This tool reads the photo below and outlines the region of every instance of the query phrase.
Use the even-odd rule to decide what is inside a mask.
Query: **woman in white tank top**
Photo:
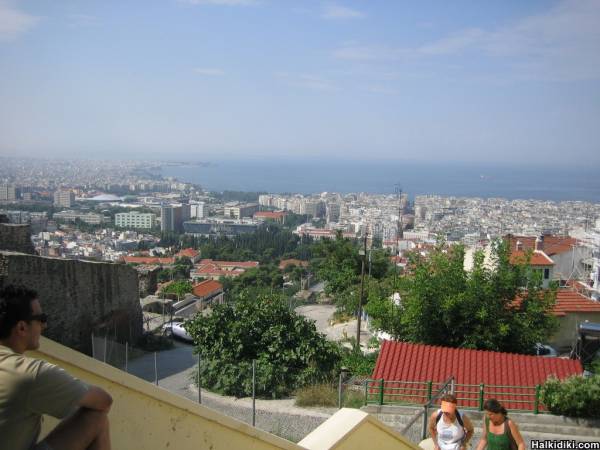
[[[433,440],[435,450],[467,450],[469,442],[474,432],[474,428],[467,416],[463,415],[457,410],[456,403],[456,397],[450,394],[442,396],[441,408],[431,414],[429,425],[429,430]]]

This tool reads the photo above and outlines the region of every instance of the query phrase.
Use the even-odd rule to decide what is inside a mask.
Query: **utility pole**
[[[369,232],[365,231],[364,240],[364,246],[362,251],[361,280],[360,294],[358,307],[357,328],[357,332],[356,339],[358,348],[360,348],[360,343],[361,321],[362,309],[364,290],[365,261],[366,254],[367,240],[368,233]]]
[[[400,253],[399,245],[400,241],[403,237],[402,218],[402,190],[399,183],[395,185],[395,191],[398,203],[398,214],[396,234],[396,244],[394,262],[394,289],[398,289],[397,285],[398,283],[398,260]]]

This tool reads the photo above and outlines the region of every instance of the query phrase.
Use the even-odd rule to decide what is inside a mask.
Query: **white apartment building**
[[[136,211],[132,211],[127,213],[119,213],[115,214],[115,226],[124,228],[145,229],[150,229],[154,227],[156,223],[156,215],[152,213],[140,213]]]
[[[205,203],[203,202],[190,202],[190,217],[193,218],[204,218],[205,216]]]

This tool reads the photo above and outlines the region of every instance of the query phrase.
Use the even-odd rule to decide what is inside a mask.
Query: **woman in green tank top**
[[[482,450],[487,447],[490,450],[526,450],[525,443],[514,421],[508,419],[506,410],[496,399],[489,399],[484,404],[485,416],[484,421],[483,436],[478,445],[476,450]]]

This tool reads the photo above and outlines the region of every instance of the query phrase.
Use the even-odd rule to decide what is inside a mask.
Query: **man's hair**
[[[446,394],[442,396],[440,400],[446,402],[457,404],[457,397],[452,394]]]
[[[33,290],[20,286],[9,285],[0,290],[0,339],[5,339],[9,337],[12,330],[19,321],[24,320],[29,320],[32,314],[31,302],[38,297],[37,293]]]

